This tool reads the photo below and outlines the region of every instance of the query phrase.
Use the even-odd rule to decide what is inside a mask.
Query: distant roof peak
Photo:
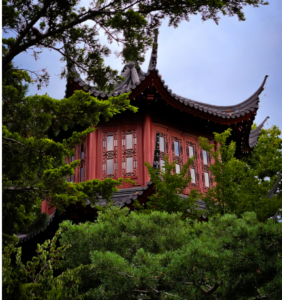
[[[158,48],[158,36],[159,32],[157,28],[154,32],[155,35],[154,40],[152,51],[148,68],[148,72],[149,71],[156,69],[157,65]]]

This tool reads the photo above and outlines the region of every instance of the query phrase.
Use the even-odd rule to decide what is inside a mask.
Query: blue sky
[[[177,29],[168,27],[165,20],[160,28],[159,41],[159,47],[158,68],[162,77],[173,92],[188,98],[207,103],[218,105],[232,105],[243,101],[255,92],[263,81],[265,75],[269,75],[265,89],[260,98],[260,107],[255,121],[258,125],[267,115],[271,118],[267,121],[266,128],[277,124],[282,130],[282,0],[270,0],[270,5],[257,8],[248,7],[244,9],[247,20],[240,23],[236,17],[222,17],[218,25],[211,21],[202,22],[200,16],[192,16],[190,22],[182,22]],[[48,94],[52,97],[59,99],[65,96],[65,80],[61,80],[59,75],[63,65],[58,54],[53,51],[45,51],[37,62],[27,53],[19,55],[15,60],[18,66],[36,71],[46,67],[51,76],[50,85],[37,92],[36,86],[30,86],[29,94]],[[122,66],[121,59],[117,58],[114,53],[104,61],[112,67],[121,72]],[[147,52],[145,63],[140,67],[146,72],[149,63],[150,51]],[[111,44],[112,53],[119,49],[117,45]],[[101,39],[106,42],[105,36],[101,35]]]

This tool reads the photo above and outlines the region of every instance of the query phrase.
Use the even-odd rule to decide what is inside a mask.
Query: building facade
[[[138,107],[138,113],[127,111],[117,115],[107,122],[100,122],[96,131],[88,135],[76,149],[74,157],[66,159],[68,163],[77,159],[81,159],[81,163],[70,180],[74,182],[78,182],[95,179],[116,178],[129,178],[136,182],[136,186],[125,182],[113,197],[115,203],[122,206],[131,204],[133,200],[138,199],[143,202],[153,190],[150,186],[150,179],[144,163],[148,162],[156,168],[160,168],[164,163],[164,158],[167,154],[169,161],[176,161],[176,173],[180,170],[182,166],[190,157],[195,156],[195,160],[189,171],[192,180],[190,185],[184,193],[188,195],[191,188],[204,192],[215,184],[209,170],[209,165],[213,162],[207,153],[199,147],[198,140],[199,136],[206,137],[212,145],[214,141],[213,132],[222,132],[228,128],[232,128],[232,135],[230,139],[235,141],[237,146],[236,155],[239,158],[250,151],[256,145],[263,123],[251,132],[251,128],[259,106],[259,97],[264,88],[267,76],[263,80],[257,91],[246,100],[231,106],[217,106],[199,102],[174,94],[165,83],[157,68],[158,52],[157,35],[154,40],[156,46],[152,51],[148,69],[145,74],[134,62],[126,63],[120,75],[126,79],[121,83],[116,85],[114,91],[108,94],[98,91],[87,85],[79,76],[67,83],[66,97],[70,96],[77,90],[83,90],[102,100],[114,96],[130,92],[131,104]],[[44,211],[48,210],[45,203]]]

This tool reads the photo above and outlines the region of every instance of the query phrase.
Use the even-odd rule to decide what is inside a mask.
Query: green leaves
[[[150,201],[146,203],[146,209],[136,203],[136,208],[141,209],[140,212],[148,213],[152,211],[163,211],[171,213],[174,212],[181,212],[184,218],[187,216],[187,212],[189,211],[189,218],[198,218],[200,214],[196,202],[201,196],[199,192],[193,189],[190,190],[189,196],[183,197],[179,195],[184,194],[191,180],[190,176],[188,175],[188,171],[194,160],[194,158],[190,158],[182,167],[180,173],[175,173],[175,166],[176,162],[170,163],[168,161],[168,157],[165,157],[165,166],[161,170],[153,168],[149,163],[145,163],[149,173],[151,182],[153,183],[156,191],[153,195],[149,197]]]
[[[68,221],[62,223],[57,236],[60,240],[61,247],[57,248],[55,240],[38,247],[37,259],[24,265],[18,260],[18,266],[23,270],[28,268],[33,279],[31,283],[23,283],[22,289],[41,299],[58,299],[65,297],[69,299],[149,299],[215,299],[254,299],[259,292],[262,297],[277,300],[281,297],[282,267],[280,256],[282,248],[281,224],[269,220],[265,223],[259,223],[254,213],[244,213],[240,219],[234,215],[215,216],[206,223],[196,221],[192,224],[188,220],[183,220],[181,214],[170,214],[163,212],[153,212],[149,214],[128,213],[127,209],[111,208],[100,214],[97,222],[75,225]],[[52,269],[57,266],[56,261],[60,263],[56,276]]]
[[[200,144],[201,148],[207,151],[214,160],[214,162],[210,167],[216,185],[208,191],[202,199],[207,204],[208,215],[231,213],[240,216],[245,212],[255,212],[260,221],[264,221],[275,214],[282,206],[282,199],[280,195],[268,199],[267,194],[272,188],[277,178],[276,174],[282,168],[280,151],[281,145],[281,140],[278,135],[277,127],[268,130],[269,136],[264,131],[259,139],[258,144],[246,158],[240,160],[235,157],[236,144],[233,142],[228,143],[227,140],[230,135],[231,128],[221,134],[215,133],[215,142],[220,144],[218,150],[214,150],[214,145],[210,145],[206,139],[200,137]],[[271,180],[265,180],[264,176],[272,176]],[[266,167],[265,161],[269,161]]]
[[[145,51],[153,44],[154,30],[160,26],[163,19],[168,18],[170,26],[176,27],[184,20],[188,21],[191,15],[200,14],[203,21],[211,19],[218,23],[221,15],[238,16],[239,20],[245,20],[243,9],[244,5],[257,6],[269,4],[264,0],[239,0],[235,2],[230,0],[193,0],[185,1],[181,0],[165,1],[153,0],[136,2],[132,0],[107,2],[108,1],[91,1],[85,8],[78,0],[68,1],[27,1],[19,0],[15,1],[5,0],[3,4],[3,25],[5,31],[12,35],[16,35],[14,39],[3,39],[4,50],[3,57],[4,74],[8,66],[17,55],[28,50],[33,51],[33,55],[37,60],[43,48],[58,52],[66,62],[68,70],[72,64],[77,67],[80,73],[84,73],[87,83],[100,90],[107,91],[113,90],[113,83],[118,80],[117,71],[105,65],[104,60],[111,52],[110,48],[101,42],[101,33],[105,34],[109,42],[121,43],[124,47],[118,54],[125,62],[133,61],[141,64],[144,60]],[[44,84],[48,84],[49,76],[44,69],[41,73],[30,70],[35,79],[39,76],[38,89]],[[64,69],[60,75],[73,78]],[[61,44],[65,44],[66,48],[62,49]]]
[[[6,234],[23,233],[44,227],[41,214],[41,204],[43,200],[48,199],[50,204],[55,206],[61,211],[71,203],[80,202],[85,205],[87,198],[94,206],[99,194],[108,200],[116,189],[116,185],[121,185],[122,180],[116,180],[108,179],[104,181],[94,180],[77,184],[68,183],[68,179],[79,165],[79,160],[67,165],[65,160],[72,155],[77,144],[81,144],[83,138],[92,132],[96,130],[96,126],[101,119],[108,120],[118,113],[128,110],[136,112],[137,108],[130,105],[128,94],[112,97],[104,101],[96,98],[82,91],[78,91],[69,98],[60,100],[53,99],[47,95],[40,96],[38,95],[25,97],[25,89],[22,83],[23,80],[30,80],[26,72],[15,71],[11,68],[9,75],[5,79],[3,87],[3,121],[2,134],[3,156],[3,230]]]

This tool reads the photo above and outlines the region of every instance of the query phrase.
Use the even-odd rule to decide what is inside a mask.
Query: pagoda
[[[259,107],[259,97],[263,90],[268,76],[266,76],[257,90],[246,100],[232,106],[219,106],[195,101],[173,93],[165,83],[157,68],[158,56],[158,43],[156,34],[147,72],[143,72],[134,62],[127,63],[120,74],[124,79],[122,83],[116,84],[113,92],[105,93],[88,86],[79,76],[67,82],[66,91],[66,97],[70,97],[76,90],[83,90],[102,100],[106,100],[110,97],[130,92],[129,96],[132,105],[138,107],[138,113],[126,111],[116,115],[108,122],[100,121],[96,131],[92,132],[82,140],[81,144],[76,146],[75,155],[67,159],[67,163],[78,159],[82,161],[69,180],[75,183],[95,179],[116,178],[129,178],[137,184],[124,183],[117,192],[113,194],[112,199],[115,205],[130,207],[136,199],[143,204],[154,191],[154,187],[150,180],[147,170],[143,163],[148,162],[156,168],[161,168],[164,163],[165,156],[176,163],[175,172],[178,172],[190,157],[195,156],[195,160],[189,171],[191,182],[182,196],[186,198],[192,188],[204,193],[215,184],[211,175],[209,167],[213,162],[205,150],[200,148],[198,141],[199,136],[207,138],[210,144],[214,144],[214,132],[220,133],[231,127],[232,131],[230,139],[236,142],[236,157],[240,158],[251,151],[257,143],[261,129],[268,117],[255,129],[250,131]],[[91,205],[83,206],[79,203],[68,208],[64,214],[57,216],[55,207],[49,207],[46,199],[42,204],[42,212],[46,212],[50,216],[48,227],[50,238],[61,220],[70,219],[76,222],[82,222],[92,219],[97,212]],[[38,234],[37,232],[19,236],[22,243]],[[43,237],[35,239],[37,243],[46,239],[46,229]],[[107,200],[100,197],[98,204],[105,205]],[[276,184],[270,196],[277,190],[278,184]],[[278,183],[282,177],[279,173]],[[199,201],[200,206],[205,204]],[[216,143],[215,148],[220,146]]]
[[[228,128],[232,128],[232,135],[229,139],[236,142],[236,157],[240,158],[253,149],[257,142],[262,127],[267,118],[262,124],[251,132],[251,128],[259,107],[259,97],[264,88],[266,81],[267,75],[256,92],[246,100],[236,105],[228,106],[219,106],[198,102],[173,93],[165,83],[157,68],[158,56],[158,44],[156,35],[147,73],[143,72],[134,62],[126,63],[120,75],[125,78],[123,82],[116,85],[114,91],[110,93],[104,93],[88,86],[79,76],[67,83],[66,97],[70,96],[77,90],[83,90],[102,100],[114,96],[130,92],[129,97],[132,105],[138,107],[138,113],[127,111],[114,116],[109,122],[100,122],[96,131],[90,134],[83,140],[82,144],[77,146],[75,155],[68,162],[72,160],[81,159],[80,167],[76,169],[70,181],[77,182],[95,179],[116,178],[129,178],[136,182],[136,186],[125,182],[118,193],[113,194],[113,201],[119,206],[129,205],[137,198],[142,204],[153,191],[150,187],[150,179],[144,163],[148,162],[158,169],[163,165],[165,155],[169,156],[169,161],[176,161],[175,171],[178,172],[182,166],[190,157],[195,156],[195,160],[189,171],[192,181],[184,194],[188,194],[192,187],[203,193],[214,184],[209,168],[212,161],[207,153],[199,147],[198,140],[199,136],[206,137],[212,145],[214,141],[213,132],[222,132]],[[102,198],[99,204],[103,204]]]

